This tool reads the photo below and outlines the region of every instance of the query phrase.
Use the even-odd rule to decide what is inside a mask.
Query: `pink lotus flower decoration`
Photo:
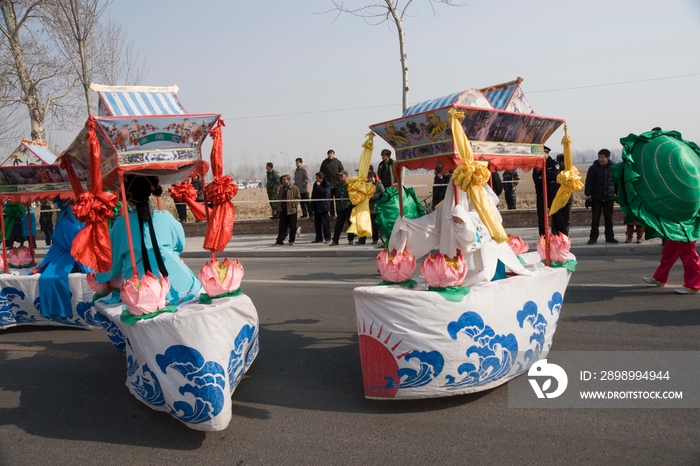
[[[528,251],[529,249],[529,244],[519,237],[508,234],[508,243],[514,254],[517,256]]]
[[[381,276],[384,281],[394,283],[404,282],[411,279],[412,274],[416,267],[416,259],[409,253],[405,250],[398,253],[392,249],[391,254],[385,249],[383,249],[376,258],[376,263]]]
[[[244,269],[237,258],[234,262],[226,258],[221,263],[217,260],[205,264],[199,272],[199,279],[206,293],[211,297],[217,296],[237,290],[240,286],[244,273]]]
[[[562,233],[557,234],[559,235],[549,234],[550,252],[550,257],[551,261],[562,263],[567,261],[571,245],[570,238]],[[545,238],[543,234],[537,244],[537,250],[541,259],[546,260]]]
[[[27,246],[23,246],[21,247],[12,249],[8,255],[8,261],[10,266],[19,268],[24,267],[30,265],[34,263],[34,256]]]
[[[137,316],[148,314],[164,309],[166,305],[165,298],[170,288],[170,284],[166,276],[158,280],[150,271],[145,274],[140,282],[134,277],[125,281],[120,292],[121,298],[131,314]]]
[[[428,255],[424,260],[421,268],[421,272],[430,287],[442,287],[460,286],[462,282],[466,277],[467,269],[463,256],[458,252],[454,259],[445,256],[441,253],[436,253],[432,255]]]

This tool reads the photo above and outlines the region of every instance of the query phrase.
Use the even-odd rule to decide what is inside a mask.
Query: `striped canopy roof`
[[[48,147],[48,144],[44,142],[38,142],[23,138],[19,147],[8,157],[0,164],[0,166],[34,165],[49,164],[55,164],[57,157]]]
[[[98,116],[132,116],[155,115],[178,115],[187,113],[176,96],[178,86],[157,87],[135,86],[107,86],[92,84],[91,89],[99,93]]]
[[[523,81],[521,77],[509,82],[492,86],[477,90],[473,89],[458,92],[445,96],[429,100],[415,104],[407,108],[403,114],[404,116],[414,115],[454,105],[463,105],[465,94],[470,93],[480,93],[487,98],[491,108],[498,110],[506,110],[507,105],[511,100],[519,85]],[[483,104],[478,106],[483,108]]]

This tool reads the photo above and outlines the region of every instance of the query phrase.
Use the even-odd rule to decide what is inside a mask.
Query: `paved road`
[[[215,464],[238,465],[265,464],[700,464],[700,410],[603,409],[508,409],[506,385],[480,394],[432,400],[381,402],[363,399],[352,287],[379,281],[371,258],[249,258],[242,261],[246,271],[244,290],[255,302],[261,321],[259,356],[233,396],[233,422],[224,432],[206,433],[190,430],[166,414],[153,411],[131,396],[124,385],[126,364],[101,331],[21,327],[0,332],[0,465],[74,464],[128,465],[133,464]],[[671,290],[644,286],[638,278],[656,267],[658,256],[588,257],[580,262],[567,293],[553,350],[699,350],[700,302],[697,296],[677,296]],[[206,259],[193,258],[186,261],[196,271]],[[680,267],[672,272],[671,282],[681,284]]]

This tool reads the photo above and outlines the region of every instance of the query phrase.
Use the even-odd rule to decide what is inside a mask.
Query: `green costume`
[[[676,131],[655,130],[643,133],[638,136],[632,134],[619,140],[623,144],[622,162],[615,164],[612,168],[620,187],[617,200],[628,222],[637,222],[645,226],[647,238],[659,237],[674,241],[691,242],[700,239],[700,149],[695,143],[683,140],[681,134]]]

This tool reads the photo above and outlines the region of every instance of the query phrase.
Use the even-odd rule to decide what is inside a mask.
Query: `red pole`
[[[6,246],[6,234],[4,222],[5,221],[4,212],[4,203],[0,201],[0,222],[2,233],[2,251],[4,266],[4,273],[9,273]]]
[[[133,273],[132,276],[138,278],[138,271],[135,256],[130,224],[129,213],[123,178],[123,171],[119,170],[118,175],[122,200],[122,213],[125,220],[126,232],[128,241]],[[147,251],[143,251],[144,254],[147,254]]]
[[[32,245],[33,241],[32,241],[34,237],[32,233],[31,222],[31,205],[28,201],[26,205],[27,206],[28,228],[28,233],[27,238],[29,251],[32,258],[32,265],[35,265],[34,256],[35,258],[34,250]]]
[[[547,181],[547,171],[546,173],[547,158],[544,158],[543,161],[542,175],[543,193],[543,201],[544,223],[545,235],[544,233],[545,241],[545,246],[546,256],[545,263],[548,267],[551,263],[550,256],[549,228],[548,211],[548,204]]]

